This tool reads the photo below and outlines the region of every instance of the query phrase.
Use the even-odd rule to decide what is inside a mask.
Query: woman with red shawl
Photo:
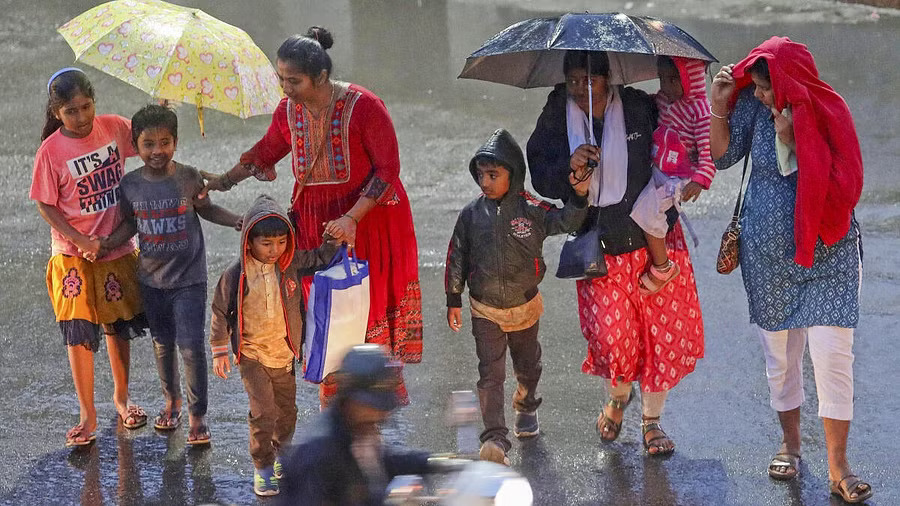
[[[358,258],[368,260],[370,272],[370,303],[366,341],[385,346],[395,359],[410,363],[421,361],[422,345],[421,297],[418,278],[417,249],[409,201],[399,176],[400,167],[398,146],[392,122],[383,102],[371,92],[357,85],[331,79],[332,61],[326,50],[333,45],[333,37],[325,28],[311,27],[306,36],[295,35],[287,39],[277,51],[277,71],[285,96],[275,111],[268,131],[251,149],[241,155],[239,163],[222,175],[208,175],[208,190],[227,190],[250,175],[266,182],[276,178],[274,164],[290,152],[295,183],[290,209],[299,249],[311,249],[320,245],[324,231],[355,249]],[[321,385],[320,398],[324,407],[337,391],[330,374]],[[408,404],[408,395],[401,380],[398,395],[402,404]],[[309,290],[308,279],[303,288]]]
[[[819,404],[818,413],[824,423],[831,492],[854,504],[872,496],[872,487],[852,473],[845,453],[853,408],[852,346],[859,313],[859,293],[862,261],[860,231],[852,213],[861,193],[863,172],[859,144],[847,103],[821,79],[807,46],[776,36],[757,47],[740,63],[723,67],[714,79],[711,94],[711,150],[719,170],[732,166],[749,152],[753,161],[741,215],[740,265],[749,302],[750,320],[757,327],[765,354],[772,408],[777,411],[783,434],[782,445],[767,468],[773,479],[789,480],[797,476],[801,452],[800,407],[804,398],[802,371],[803,354],[807,341],[813,363]]]

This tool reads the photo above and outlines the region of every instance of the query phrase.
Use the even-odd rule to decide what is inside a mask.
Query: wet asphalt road
[[[27,195],[44,102],[46,77],[71,61],[71,51],[53,29],[94,4],[86,1],[49,0],[39,3],[6,0],[0,40],[5,53],[0,105],[0,346],[0,390],[5,407],[0,422],[0,504],[250,504],[258,502],[251,490],[252,465],[246,449],[246,396],[238,377],[210,379],[210,420],[214,442],[209,450],[186,450],[184,428],[165,436],[148,427],[131,432],[116,423],[107,358],[102,350],[96,357],[96,394],[100,425],[97,444],[75,452],[63,448],[64,432],[76,422],[78,410],[65,353],[43,286],[50,234]],[[707,356],[671,394],[662,423],[679,447],[674,455],[664,460],[645,457],[640,443],[638,410],[630,407],[621,438],[611,445],[601,444],[592,427],[602,401],[600,381],[579,372],[586,345],[578,327],[573,283],[548,277],[542,286],[546,310],[540,331],[544,350],[542,435],[535,440],[513,443],[512,466],[531,480],[537,504],[678,505],[836,505],[827,492],[824,444],[811,373],[807,375],[803,423],[805,452],[799,480],[789,484],[770,482],[763,470],[779,442],[777,421],[769,406],[761,348],[747,322],[746,302],[739,274],[720,276],[713,269],[718,237],[727,220],[740,176],[738,168],[719,175],[713,189],[689,210],[702,239],[692,257],[705,318]],[[261,7],[208,0],[189,3],[244,28],[271,54],[285,36],[318,22],[334,30],[336,76],[366,85],[385,98],[397,128],[403,164],[402,176],[412,202],[419,247],[426,344],[424,362],[405,369],[413,405],[400,411],[387,427],[389,440],[443,452],[454,449],[455,433],[444,424],[444,408],[451,390],[472,389],[478,373],[468,321],[459,335],[446,327],[442,281],[445,247],[458,210],[478,192],[465,167],[473,150],[497,127],[505,126],[524,144],[543,103],[545,90],[524,92],[502,86],[454,80],[465,56],[493,33],[519,19],[543,14],[498,1],[480,7],[464,2],[421,2],[413,10],[400,0],[388,0],[381,10],[363,1],[337,1],[324,8],[306,0],[295,9],[285,0]],[[857,215],[864,231],[865,263],[861,321],[856,337],[856,417],[851,430],[849,456],[856,472],[872,483],[877,495],[869,504],[900,505],[899,443],[893,435],[899,410],[896,331],[900,308],[900,260],[894,253],[900,244],[900,178],[893,167],[900,154],[896,48],[900,46],[900,25],[893,20],[856,24],[795,24],[758,27],[681,19],[663,10],[725,61],[736,60],[769,34],[785,33],[810,45],[825,78],[846,97],[855,116],[866,160],[866,189]],[[206,140],[198,138],[193,106],[179,108],[182,125],[177,159],[208,170],[224,171],[269,125],[266,117],[243,121],[208,111]],[[132,398],[152,414],[162,405],[149,339],[145,338],[133,345]],[[98,111],[130,115],[148,99],[141,92],[88,69],[98,91]],[[240,212],[262,191],[288,202],[291,181],[284,161],[276,183],[247,182],[215,200]],[[237,252],[238,233],[205,223],[210,279],[214,281]],[[316,388],[301,383],[298,394],[300,430],[317,409]],[[554,270],[561,239],[553,237],[544,248],[550,272]],[[596,11],[620,8],[609,1]]]

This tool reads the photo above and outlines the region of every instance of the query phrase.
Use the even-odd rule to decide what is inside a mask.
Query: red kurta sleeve
[[[240,163],[251,166],[251,173],[258,179],[264,181],[274,180],[277,176],[274,165],[291,151],[289,127],[287,121],[287,98],[283,98],[272,115],[272,121],[265,135],[249,150],[240,156]]]
[[[360,126],[363,145],[374,171],[372,176],[361,192],[362,196],[373,198],[380,205],[396,203],[396,195],[394,185],[398,180],[400,171],[399,150],[395,131],[389,114],[382,100],[370,92],[364,92],[362,99],[358,103],[356,112],[363,121]]]

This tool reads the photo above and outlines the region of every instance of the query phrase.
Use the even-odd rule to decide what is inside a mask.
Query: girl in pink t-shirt
[[[137,256],[133,239],[112,251],[100,261],[90,262],[84,256],[93,258],[100,249],[96,237],[109,235],[118,223],[119,182],[125,172],[125,159],[136,154],[132,145],[129,119],[114,115],[95,115],[93,87],[84,72],[75,68],[66,68],[55,73],[48,83],[48,102],[41,146],[36,152],[30,198],[37,203],[38,211],[51,227],[52,251],[47,270],[47,289],[66,345],[80,410],[80,420],[66,435],[66,446],[89,445],[95,438],[97,419],[93,398],[94,384],[93,353],[99,349],[101,328],[106,338],[114,386],[113,401],[124,426],[132,430],[146,424],[147,417],[142,408],[130,402],[128,392],[128,373],[130,361],[130,339],[143,333],[146,323],[143,315],[136,274]]]

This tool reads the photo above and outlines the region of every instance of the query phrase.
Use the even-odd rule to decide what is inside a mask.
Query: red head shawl
[[[737,88],[732,97],[732,102],[737,99],[737,91],[752,84],[749,69],[757,59],[764,58],[768,64],[776,107],[781,112],[788,104],[791,108],[798,166],[794,229],[795,263],[807,267],[812,267],[816,241],[820,237],[826,245],[832,245],[844,237],[849,230],[852,212],[859,199],[863,183],[863,167],[858,139],[849,109],[842,97],[820,79],[812,56],[805,45],[796,43],[785,37],[772,37],[753,50],[733,68]]]

